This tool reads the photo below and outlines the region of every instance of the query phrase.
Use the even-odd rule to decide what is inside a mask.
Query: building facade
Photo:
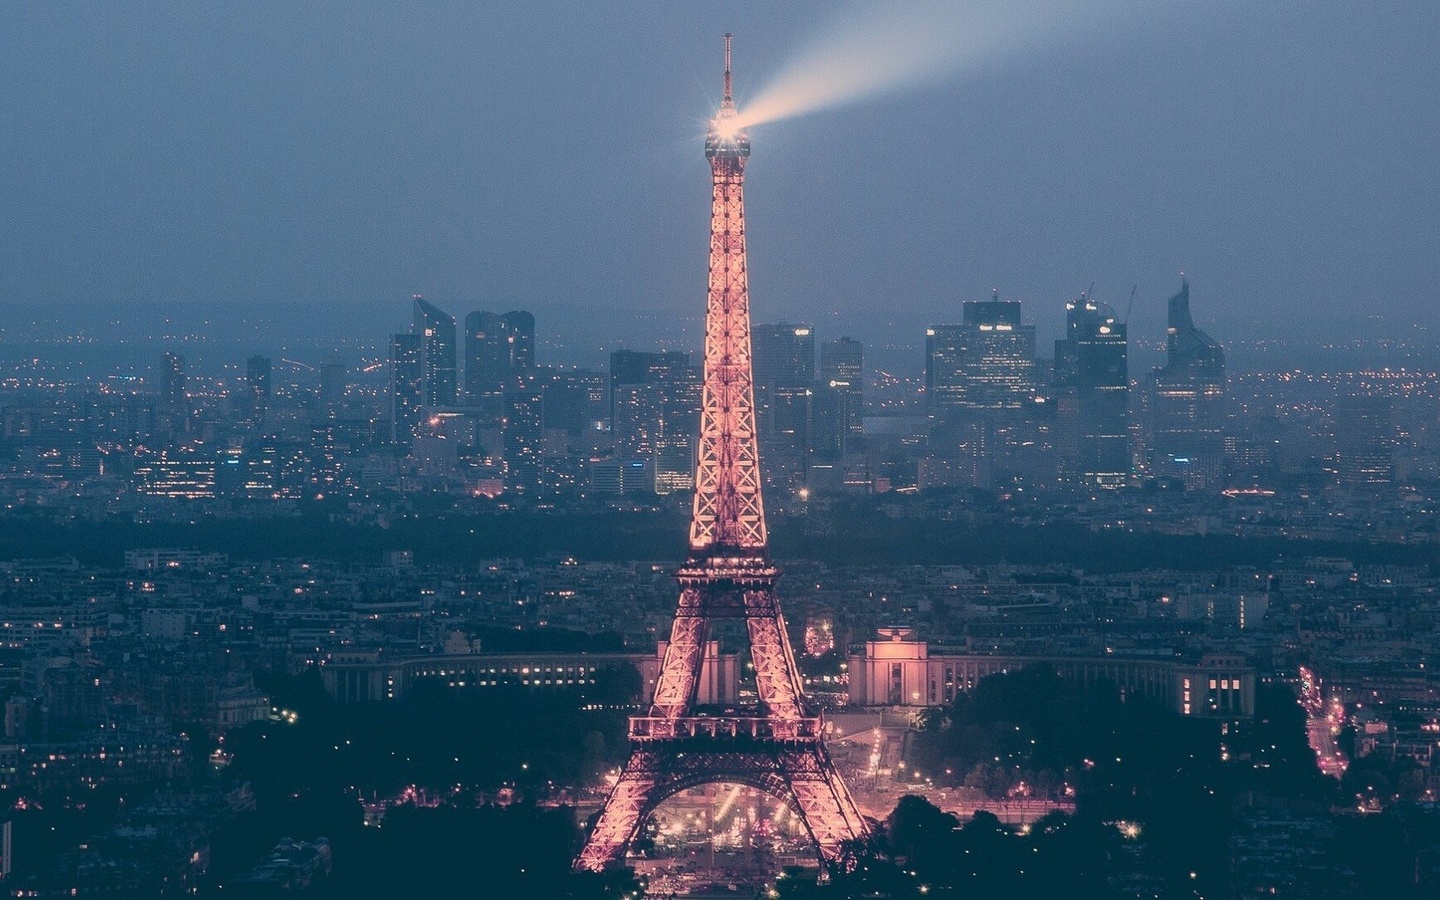
[[[1167,363],[1152,373],[1148,401],[1148,460],[1153,477],[1177,479],[1189,489],[1212,489],[1220,486],[1223,478],[1226,363],[1222,346],[1194,324],[1189,305],[1189,280],[1185,280],[1179,292],[1168,300]]]
[[[1104,488],[1121,487],[1129,482],[1132,466],[1129,426],[1129,389],[1127,327],[1117,319],[1109,304],[1099,304],[1087,295],[1066,304],[1066,336],[1055,344],[1053,401],[1059,405],[1063,474],[1077,481]]]
[[[417,295],[414,299],[412,331],[421,340],[422,404],[432,408],[455,405],[457,393],[457,335],[455,318]]]
[[[419,425],[424,398],[423,391],[422,337],[412,333],[400,333],[391,336],[389,358],[389,380],[391,443],[401,447],[408,447],[414,439]]]
[[[848,662],[850,703],[859,706],[936,706],[952,702],[957,694],[973,689],[982,678],[1038,664],[1051,666],[1060,676],[1090,682],[1106,681],[1117,686],[1124,696],[1140,696],[1156,701],[1180,715],[1232,719],[1253,718],[1256,672],[1237,654],[1205,654],[1197,661],[1110,656],[1098,657],[1050,657],[973,655],[932,648],[925,642],[915,639],[910,628],[883,629],[877,640],[867,642],[862,653],[852,656]]]

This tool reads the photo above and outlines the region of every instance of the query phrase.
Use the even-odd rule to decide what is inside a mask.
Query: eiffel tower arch
[[[814,840],[822,862],[834,863],[847,841],[865,836],[867,825],[823,745],[823,719],[808,708],[775,588],[780,571],[770,562],[756,437],[744,223],[743,174],[751,143],[738,117],[731,92],[730,36],[725,36],[724,101],[707,134],[706,153],[712,167],[712,214],[701,423],[688,558],[677,574],[681,595],[648,714],[630,719],[631,754],[574,864],[576,869],[598,871],[620,863],[643,822],[664,800],[685,789],[716,782],[746,783],[787,803]],[[751,650],[758,704],[753,708],[712,713],[695,704],[703,654],[712,623],[724,619],[742,620]]]

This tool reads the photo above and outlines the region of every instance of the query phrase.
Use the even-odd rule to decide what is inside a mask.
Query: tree
[[[914,795],[906,795],[901,798],[887,819],[885,825],[891,851],[901,857],[910,858],[928,849],[942,846],[961,825],[954,815],[942,811],[925,799]]]

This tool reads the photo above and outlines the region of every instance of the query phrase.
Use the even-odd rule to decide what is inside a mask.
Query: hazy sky
[[[720,33],[733,30],[740,107],[784,72],[816,56],[856,10],[834,3],[676,3],[82,2],[32,1],[0,4],[0,305],[40,302],[87,317],[96,303],[215,309],[292,300],[299,310],[353,303],[358,321],[384,309],[398,326],[417,291],[462,317],[468,309],[528,307],[566,346],[644,345],[657,318],[627,313],[672,309],[688,339],[702,316],[709,184],[700,141],[720,89]],[[1090,284],[1122,310],[1138,284],[1133,328],[1154,330],[1182,269],[1190,275],[1196,316],[1222,341],[1296,327],[1341,334],[1350,308],[1438,329],[1440,2],[1092,2],[1059,24],[1045,19],[1056,3],[1014,3],[1047,27],[995,27],[995,4],[944,4],[975,9],[977,29],[944,15],[922,51],[933,54],[956,28],[951,76],[755,127],[747,193],[754,317],[817,322],[823,336],[916,336],[927,323],[957,319],[957,301],[1000,293],[1025,300],[1027,315],[1051,332],[1062,301]]]

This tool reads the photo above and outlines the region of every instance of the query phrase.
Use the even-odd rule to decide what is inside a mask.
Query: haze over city
[[[1124,308],[1134,286],[1133,330],[1157,333],[1182,270],[1206,299],[1207,321],[1234,321],[1237,334],[1337,339],[1362,327],[1389,338],[1438,324],[1431,299],[1440,196],[1430,170],[1440,123],[1429,89],[1440,77],[1433,47],[1440,25],[1432,3],[1386,3],[1383,13],[1335,4],[917,3],[890,16],[865,5],[736,6],[536,3],[513,9],[259,2],[238,8],[147,3],[104,9],[75,4],[16,4],[3,13],[4,202],[11,221],[0,237],[0,299],[21,319],[229,322],[243,310],[314,310],[294,331],[333,340],[396,327],[402,301],[417,292],[445,305],[525,306],[548,324],[555,349],[593,361],[619,343],[699,345],[693,307],[706,200],[693,147],[717,98],[706,55],[720,30],[741,34],[737,90],[743,104],[807,70],[848,72],[850,93],[823,109],[752,128],[765,151],[752,168],[752,284],[760,316],[814,322],[914,345],[920,328],[991,292],[1027,301],[1044,338],[1059,330],[1042,314],[1095,283],[1098,296]],[[867,93],[868,68],[884,57],[935,56],[896,75],[890,90]],[[934,40],[898,54],[910,30]]]

